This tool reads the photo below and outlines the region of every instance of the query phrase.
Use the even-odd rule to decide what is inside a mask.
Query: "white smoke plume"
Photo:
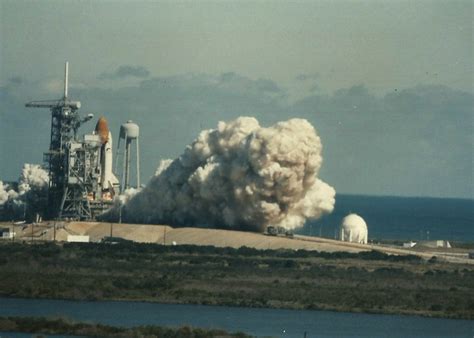
[[[222,227],[260,231],[264,231],[268,225],[281,226],[289,230],[302,226],[306,220],[319,218],[322,214],[332,212],[335,201],[335,190],[316,177],[322,163],[321,151],[323,146],[312,125],[304,119],[294,119],[284,122],[280,122],[268,128],[262,128],[254,117],[241,117],[228,123],[219,122],[217,129],[202,131],[196,140],[186,148],[185,152],[177,159],[162,161],[154,176],[145,188],[126,203],[122,208],[122,217],[125,221],[141,223],[157,223],[186,226],[196,225]],[[116,207],[105,218],[116,218],[117,212]]]
[[[18,189],[20,195],[26,194],[30,191],[35,191],[44,190],[48,186],[49,180],[49,176],[47,171],[43,169],[40,165],[30,164],[24,164],[21,175],[20,176]]]
[[[19,218],[25,216],[33,216],[37,213],[41,214],[45,211],[47,200],[47,192],[49,180],[48,172],[39,165],[31,164],[24,164],[19,180],[17,190],[12,188],[0,181],[0,206],[4,206],[6,217],[11,218]]]
[[[126,189],[121,193],[121,194],[115,197],[114,202],[114,208],[118,208],[124,205],[140,191],[140,189],[139,189],[131,187]]]
[[[13,200],[17,198],[18,194],[13,188],[12,190],[8,184],[4,184],[1,180],[0,182],[0,206],[4,205],[6,203],[10,200]]]

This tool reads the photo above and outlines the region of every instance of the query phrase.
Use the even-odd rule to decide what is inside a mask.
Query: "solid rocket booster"
[[[98,121],[95,129],[96,133],[99,137],[102,144],[101,153],[101,181],[102,189],[105,190],[112,188],[120,182],[118,180],[112,171],[113,163],[113,152],[112,148],[113,144],[112,135],[108,127],[107,121],[104,117],[100,117]]]

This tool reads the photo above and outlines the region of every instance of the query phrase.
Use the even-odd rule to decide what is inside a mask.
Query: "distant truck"
[[[271,236],[275,236],[292,238],[294,237],[293,233],[280,226],[273,226],[271,225],[267,227],[266,232],[263,233],[266,235]]]

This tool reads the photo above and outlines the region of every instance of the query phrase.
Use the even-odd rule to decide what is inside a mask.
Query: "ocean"
[[[353,195],[337,195],[335,209],[330,215],[326,215],[318,220],[308,221],[303,228],[296,230],[296,234],[319,236],[330,238],[334,238],[337,230],[343,218],[350,213],[355,213],[361,216],[366,221],[368,228],[369,240],[391,239],[396,240],[443,240],[469,242],[474,242],[474,200],[466,199],[394,197],[388,197]]]

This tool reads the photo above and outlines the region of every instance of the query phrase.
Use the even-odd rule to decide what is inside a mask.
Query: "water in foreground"
[[[159,325],[176,327],[186,325],[207,328],[219,328],[231,332],[240,331],[257,336],[290,337],[303,337],[305,331],[308,337],[453,337],[474,337],[474,321],[439,319],[410,316],[342,313],[323,311],[315,311],[245,308],[193,305],[178,305],[154,303],[101,301],[97,302],[4,298],[0,298],[0,316],[62,316],[78,321],[84,321],[119,326]]]

